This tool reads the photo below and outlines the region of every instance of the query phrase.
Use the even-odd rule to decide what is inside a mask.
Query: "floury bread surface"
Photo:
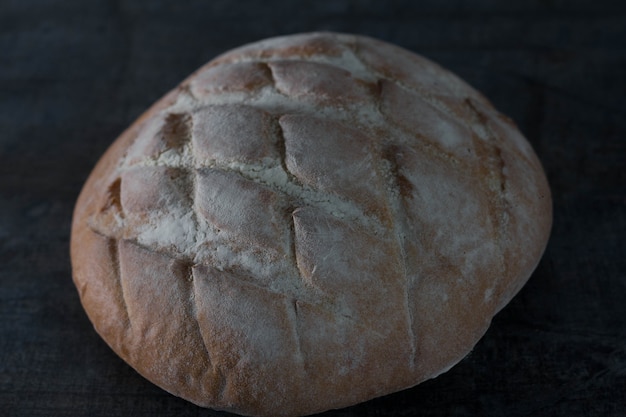
[[[445,69],[403,49],[365,37],[328,33],[313,33],[264,40],[229,52],[208,63],[152,107],[111,146],[92,172],[76,204],[71,243],[74,279],[86,311],[99,334],[119,356],[156,385],[199,405],[254,416],[296,416],[347,406],[418,384],[449,369],[466,355],[485,332],[493,316],[517,293],[533,271],[544,249],[551,225],[551,200],[545,176],[533,150],[509,119],[496,112],[484,97]]]

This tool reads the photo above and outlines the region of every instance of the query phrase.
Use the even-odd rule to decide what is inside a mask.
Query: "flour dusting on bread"
[[[123,359],[157,385],[196,404],[246,415],[298,416],[346,406],[415,385],[444,372],[463,358],[485,332],[491,319],[527,281],[545,247],[551,224],[550,192],[542,168],[532,149],[510,120],[498,113],[481,94],[444,68],[401,48],[366,37],[331,33],[312,33],[270,39],[229,51],[202,67],[131,126],[105,154],[87,182],[76,206],[72,236],[72,259],[75,279],[84,306],[99,333]]]

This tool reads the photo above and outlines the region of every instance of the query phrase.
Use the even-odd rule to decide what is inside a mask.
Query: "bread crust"
[[[163,389],[205,407],[258,416],[297,416],[343,407],[409,387],[440,374],[461,360],[484,334],[493,316],[519,291],[536,266],[546,246],[552,219],[550,189],[537,156],[511,120],[497,112],[482,95],[442,67],[401,48],[366,37],[332,33],[309,33],[265,40],[230,51],[205,65],[158,102],[117,139],[94,168],[77,201],[72,227],[71,254],[74,280],[84,307],[97,332],[123,360]]]

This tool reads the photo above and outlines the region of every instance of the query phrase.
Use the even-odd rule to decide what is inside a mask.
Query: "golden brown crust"
[[[403,49],[365,37],[327,33],[314,33],[271,39],[230,51],[204,66],[139,118],[105,153],[86,183],[75,208],[71,247],[74,279],[85,309],[99,334],[123,359],[156,385],[200,405],[250,415],[297,416],[353,404],[411,386],[442,373],[463,358],[485,332],[492,318],[526,282],[544,250],[552,222],[550,192],[538,158],[510,120],[499,114],[484,97],[446,70]]]

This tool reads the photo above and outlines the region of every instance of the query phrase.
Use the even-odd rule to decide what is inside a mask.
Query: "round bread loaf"
[[[498,113],[483,96],[445,69],[406,50],[366,37],[328,33],[312,33],[269,39],[233,50],[208,63],[153,106],[116,141],[97,164],[78,199],[74,215],[71,246],[74,280],[89,318],[111,348],[142,375],[164,389],[201,406],[258,416],[297,416],[343,407],[406,388],[443,373],[466,355],[485,332],[493,316],[518,292],[538,263],[547,241],[551,224],[551,198],[546,178],[534,151],[509,119]]]

